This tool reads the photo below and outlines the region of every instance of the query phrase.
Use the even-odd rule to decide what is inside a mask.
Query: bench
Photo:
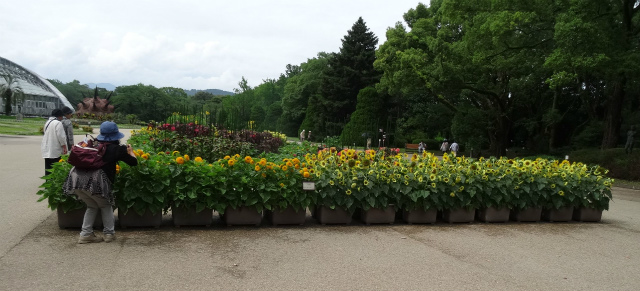
[[[418,151],[419,145],[420,144],[405,144],[405,149],[408,150],[413,150]]]

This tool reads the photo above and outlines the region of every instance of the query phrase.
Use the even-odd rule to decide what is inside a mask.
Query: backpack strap
[[[49,120],[45,127],[44,131],[42,132],[46,133],[46,129],[47,130],[49,125],[50,125],[52,121],[55,121],[53,120]]]

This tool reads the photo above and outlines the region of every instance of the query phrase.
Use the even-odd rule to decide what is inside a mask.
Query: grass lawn
[[[41,127],[45,124],[47,119],[43,118],[24,118],[22,121],[18,122],[14,116],[10,116],[0,115],[0,134],[13,135],[41,135],[39,131]],[[142,126],[134,124],[118,124],[118,127],[122,129],[138,129],[142,128]],[[96,120],[94,125],[92,121],[92,126],[95,134],[98,130],[99,126],[101,122]],[[77,128],[79,129],[74,129],[74,134],[82,134],[84,133],[81,128]]]
[[[15,118],[11,119],[5,118],[0,118],[0,134],[17,135],[41,135],[39,131],[40,127],[44,125],[45,121],[44,119],[30,120],[24,120],[21,122],[16,122]]]

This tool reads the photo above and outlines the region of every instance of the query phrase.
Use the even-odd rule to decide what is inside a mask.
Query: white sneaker
[[[104,237],[104,241],[107,243],[114,241],[116,238],[115,234],[105,234]]]
[[[77,243],[80,244],[93,243],[102,242],[104,238],[96,236],[95,233],[92,233],[92,234],[88,236],[84,236],[80,235]]]

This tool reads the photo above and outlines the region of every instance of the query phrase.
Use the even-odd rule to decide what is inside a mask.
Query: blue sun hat
[[[99,141],[115,141],[119,140],[124,137],[124,134],[120,132],[115,122],[110,121],[106,121],[101,124],[100,129],[100,134],[95,138]]]

